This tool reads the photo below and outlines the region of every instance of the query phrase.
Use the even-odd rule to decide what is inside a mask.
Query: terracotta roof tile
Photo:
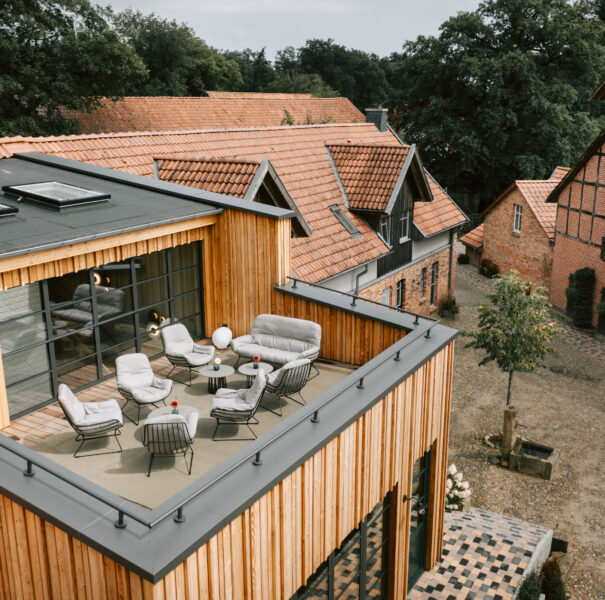
[[[178,158],[166,157],[159,157],[157,161],[159,176],[161,180],[205,190],[243,198],[260,166],[260,161],[254,161],[235,158],[200,158],[182,157]]]
[[[345,144],[328,146],[349,201],[350,207],[354,210],[375,210],[382,211],[386,209],[408,154],[411,146],[393,145],[369,145]]]
[[[550,179],[556,179],[560,180],[567,175],[567,174],[570,170],[570,168],[565,167],[561,166],[557,166],[551,175]]]
[[[479,248],[483,245],[484,233],[484,224],[482,224],[470,231],[459,239],[464,244],[470,246],[474,248]]]
[[[415,202],[413,210],[413,221],[423,235],[427,237],[461,224],[467,220],[466,216],[455,203],[430,174],[426,172],[427,178],[433,197],[432,202]]]
[[[106,98],[100,99],[100,105],[91,112],[65,111],[66,116],[77,121],[83,134],[124,132],[197,130],[223,128],[248,127],[252,128],[282,125],[288,111],[295,123],[305,123],[309,117],[314,122],[330,119],[334,123],[365,123],[365,116],[346,98],[320,98],[296,94],[250,94],[218,92],[209,97],[125,97],[116,101]]]
[[[518,189],[521,193],[540,224],[549,238],[554,238],[557,204],[546,203],[546,199],[558,184],[561,179],[552,178],[548,180],[520,180],[515,182]]]

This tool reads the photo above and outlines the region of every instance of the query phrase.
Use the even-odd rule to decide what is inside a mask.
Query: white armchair
[[[122,448],[118,439],[123,422],[122,413],[118,402],[114,399],[98,402],[80,402],[66,384],[59,384],[58,397],[59,403],[68,421],[77,434],[75,440],[81,442],[74,454],[75,459],[81,457],[78,453],[86,441],[112,436],[113,434],[120,450],[98,452],[93,454],[87,454],[86,456],[117,453],[122,452]]]
[[[127,415],[124,415],[137,425],[139,425],[141,407],[152,405],[157,406],[158,401],[164,403],[172,390],[172,380],[156,377],[153,372],[149,360],[145,354],[139,353],[120,355],[116,359],[116,366],[118,390],[126,402],[122,407],[122,411],[129,402],[134,402],[138,408],[136,421]]]
[[[176,324],[167,326],[160,328],[160,331],[165,353],[169,361],[173,367],[168,376],[177,368],[187,368],[189,371],[189,385],[191,385],[192,377],[192,369],[200,367],[209,363],[214,358],[215,350],[213,346],[205,346],[195,343],[184,324],[178,323]]]

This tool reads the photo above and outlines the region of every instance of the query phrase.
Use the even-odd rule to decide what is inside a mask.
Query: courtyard
[[[448,462],[456,464],[471,485],[471,506],[496,512],[554,529],[560,521],[568,521],[574,526],[568,553],[573,564],[566,587],[569,597],[574,600],[605,599],[605,502],[603,498],[605,421],[605,340],[603,336],[589,337],[564,327],[554,341],[554,352],[548,356],[546,366],[533,373],[516,374],[511,402],[517,409],[519,427],[517,433],[533,441],[542,442],[560,449],[560,459],[551,480],[547,481],[510,471],[495,464],[498,450],[489,447],[484,440],[485,436],[501,431],[506,395],[507,375],[500,372],[494,364],[477,367],[482,352],[464,347],[468,339],[461,335],[456,343],[454,386]],[[457,265],[456,297],[461,309],[455,321],[443,321],[461,330],[470,329],[476,326],[476,306],[485,302],[491,284],[470,265]]]

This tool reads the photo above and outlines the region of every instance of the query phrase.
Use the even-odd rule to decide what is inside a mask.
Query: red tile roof
[[[307,98],[313,98],[314,96],[309,93],[275,93],[253,92],[215,91],[207,91],[206,93],[208,97],[217,98],[282,98],[286,99]]]
[[[115,101],[108,98],[101,98],[99,106],[90,112],[65,111],[66,116],[78,121],[82,134],[126,132],[196,130],[224,128],[282,126],[287,111],[296,124],[303,124],[310,118],[314,123],[326,120],[337,123],[365,123],[365,116],[346,98],[319,98],[295,94],[263,94],[217,93],[210,97],[128,97]]]
[[[570,168],[565,167],[561,166],[557,166],[553,171],[553,172],[550,177],[550,179],[556,179],[560,180],[564,178],[569,172]]]
[[[472,247],[478,249],[483,245],[484,233],[484,224],[482,224],[470,231],[465,235],[461,236],[460,241],[464,244]]]
[[[430,174],[426,172],[427,178],[433,197],[432,202],[415,202],[413,210],[413,219],[414,223],[425,237],[428,237],[466,222],[467,217]]]
[[[351,209],[385,211],[389,202],[411,146],[393,145],[371,145],[343,144],[341,145],[328,145],[329,149],[346,193]]]
[[[150,177],[154,177],[153,158],[180,160],[203,158],[214,171],[217,180],[210,181],[211,175],[205,175],[208,188],[226,183],[217,172],[233,164],[236,181],[231,180],[229,193],[240,194],[255,165],[268,157],[312,232],[311,237],[293,238],[292,271],[300,278],[316,282],[378,257],[386,252],[384,244],[361,218],[347,209],[326,146],[347,143],[366,145],[370,144],[395,145],[399,140],[389,131],[381,134],[373,124],[362,123],[203,131],[129,133],[29,138],[0,138],[0,156],[9,156],[15,153],[37,151]],[[425,235],[431,235],[465,221],[465,216],[429,175],[428,180],[435,199],[431,202],[414,203],[414,221]],[[362,234],[352,238],[329,209],[334,204],[339,205]],[[243,186],[238,191],[235,184]],[[186,177],[179,173],[175,177]]]
[[[240,198],[244,197],[250,185],[260,166],[261,162],[236,158],[221,158],[161,157],[157,159],[158,173],[161,180]]]

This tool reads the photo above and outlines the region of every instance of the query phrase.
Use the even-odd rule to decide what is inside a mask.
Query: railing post
[[[254,460],[252,462],[253,465],[257,466],[262,465],[261,455],[261,451],[257,451],[259,452],[256,452]]]
[[[395,361],[399,361],[401,360],[400,355],[401,350],[398,350],[396,353],[395,357],[394,358]]]
[[[356,306],[356,300],[357,300],[356,296],[353,296],[353,299],[351,303],[351,306]]]
[[[296,288],[297,286],[297,281],[296,279],[292,279],[292,288]]]
[[[183,506],[179,507],[177,511],[177,515],[174,518],[174,522],[178,523],[182,523],[186,520],[184,515],[183,512]]]
[[[361,377],[357,385],[357,388],[360,389],[364,389],[364,377]]]
[[[33,464],[30,460],[26,460],[26,470],[23,472],[24,476],[29,477],[33,477],[35,473],[33,469]]]
[[[118,511],[118,520],[114,522],[114,526],[117,528],[122,529],[126,528],[126,523],[124,517],[125,517],[124,512],[120,511]]]
[[[317,423],[319,422],[319,418],[318,416],[319,410],[315,410],[317,411],[314,411],[311,421],[313,423]]]
[[[424,337],[427,339],[430,339],[431,328],[429,328],[426,333]]]
[[[419,323],[419,316],[417,313],[415,316],[415,319],[413,323],[414,325],[418,325]]]

